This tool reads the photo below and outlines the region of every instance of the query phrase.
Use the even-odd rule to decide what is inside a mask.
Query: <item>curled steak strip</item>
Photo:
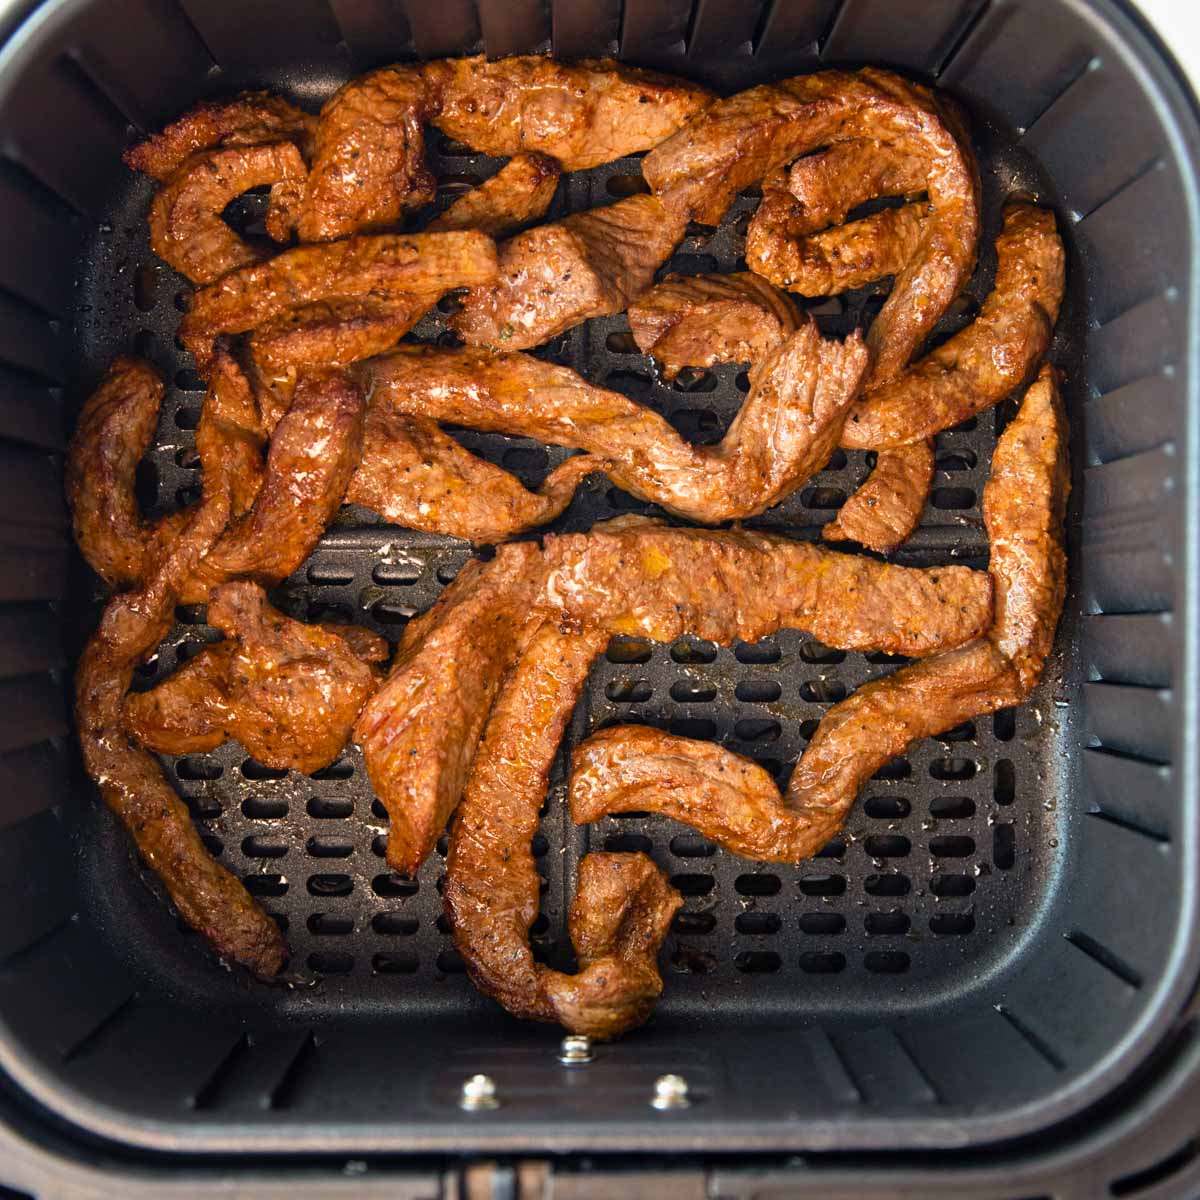
[[[866,685],[828,711],[796,767],[784,799],[763,769],[720,747],[638,727],[612,727],[592,736],[575,751],[571,789],[572,817],[584,823],[612,811],[658,811],[679,819],[736,853],[762,860],[796,862],[813,854],[836,831],[867,778],[917,739],[934,735],[974,717],[1022,702],[1039,681],[1064,601],[1066,582],[1063,522],[1068,487],[1066,419],[1049,368],[1027,392],[1019,414],[997,443],[983,505],[992,550],[990,568],[996,592],[996,620],[988,635],[959,648],[933,656]]]
[[[622,312],[652,281],[655,272],[669,256],[685,230],[682,222],[673,219],[653,196],[635,195],[609,206],[574,215],[521,233],[499,246],[499,278],[468,290],[461,309],[451,320],[452,328],[470,345],[515,350],[536,346],[589,318]]]
[[[239,576],[270,583],[285,578],[308,557],[341,503],[350,478],[360,459],[364,406],[361,391],[343,376],[334,373],[302,377],[291,406],[272,434],[261,486],[251,508],[228,528],[181,590],[185,604],[205,602],[211,588]]]
[[[404,212],[433,201],[437,186],[425,163],[423,125],[429,108],[424,82],[418,69],[392,66],[371,72],[345,83],[322,108],[317,127],[311,172],[299,216],[299,231],[302,241],[327,241],[394,223]]]
[[[798,233],[812,233],[843,223],[851,210],[868,201],[881,197],[916,195],[926,190],[927,171],[922,156],[913,153],[905,141],[889,143],[871,139],[836,142],[823,151],[797,159],[786,173],[786,189],[802,209],[794,215]]]
[[[868,391],[855,406],[843,431],[842,446],[858,448],[899,446],[928,436],[957,424],[998,402],[1022,384],[1049,346],[1064,290],[1064,254],[1052,211],[1014,203],[1006,208],[1001,232],[996,241],[997,265],[995,284],[975,321],[913,365],[894,381]]]
[[[228,147],[200,154],[184,163],[157,191],[148,217],[151,249],[165,262],[197,284],[209,284],[231,270],[257,262],[266,254],[246,242],[222,219],[222,212],[232,199],[253,188],[271,184],[268,232],[284,241],[295,221],[295,210],[308,172],[297,148],[291,141]]]
[[[855,397],[867,357],[857,334],[840,343],[821,339],[812,322],[807,322],[759,363],[749,395],[722,442],[715,446],[696,446],[683,440],[661,415],[617,393],[594,387],[573,371],[520,354],[496,355],[477,350],[402,350],[366,365],[362,370],[371,387],[372,403],[414,416],[486,430],[527,436],[588,451],[604,461],[604,471],[621,487],[690,519],[712,523],[757,514],[782,499],[826,462],[840,436],[843,419]]]
[[[543,215],[553,199],[563,170],[554,159],[539,153],[523,153],[515,156],[488,180],[464,194],[426,226],[426,233],[475,229],[495,238],[507,236]]]
[[[449,534],[479,543],[496,543],[525,530],[542,526],[563,512],[582,478],[603,465],[589,455],[574,455],[550,473],[536,491],[529,491],[515,476],[466,450],[429,419],[396,413],[385,406],[371,405],[367,415],[361,464],[351,479],[345,500],[365,507],[406,528]]]
[[[239,580],[213,590],[207,619],[230,639],[202,651],[154,689],[126,696],[123,711],[125,729],[136,741],[160,753],[177,755],[213,749],[230,737],[239,742],[255,760],[269,767],[312,773],[334,762],[344,747],[354,723],[380,678],[368,663],[384,661],[388,654],[387,642],[363,629],[351,631],[355,646],[341,632],[354,627],[303,624],[272,609],[258,585]]]
[[[334,243],[297,247],[266,262],[234,271],[196,294],[180,326],[180,337],[202,367],[209,359],[213,341],[218,334],[246,332],[292,309],[319,302],[370,299],[408,303],[415,296],[429,297],[429,305],[451,288],[487,282],[496,276],[496,245],[486,235],[469,231],[411,236],[391,235],[360,236]]]
[[[476,151],[505,158],[535,150],[557,159],[566,171],[582,170],[652,148],[677,130],[688,118],[711,102],[711,93],[696,84],[617,63],[606,59],[566,65],[532,54],[489,61],[481,56],[428,62],[421,68],[437,107],[431,119],[440,130]]]
[[[501,692],[488,723],[452,830],[444,890],[446,913],[472,982],[518,1017],[561,1023],[572,1032],[607,1039],[645,1022],[663,986],[654,959],[681,899],[648,857],[641,854],[593,854],[584,859],[570,923],[580,962],[580,973],[571,977],[534,962],[527,933],[538,911],[539,878],[531,848],[555,755],[592,663],[604,648],[607,636],[592,630],[580,636],[562,633],[551,622],[540,627]]]
[[[744,272],[725,275],[683,276],[673,273],[646,292],[628,309],[629,328],[639,349],[661,361],[664,378],[671,380],[685,367],[706,367],[725,362],[757,362],[798,329],[802,318],[791,299],[755,274]]]
[[[76,678],[76,721],[84,765],[106,803],[128,830],[145,862],[158,874],[180,915],[208,940],[221,957],[266,978],[278,973],[287,958],[287,946],[278,928],[234,876],[211,858],[193,824],[187,806],[170,787],[153,755],[130,742],[121,726],[121,707],[136,665],[155,648],[170,627],[178,590],[224,527],[229,515],[229,493],[212,484],[172,545],[150,565],[144,586],[111,599],[79,662]]]
[[[355,728],[355,740],[361,744],[371,785],[391,817],[386,861],[396,871],[412,874],[431,850],[461,796],[486,719],[504,675],[521,654],[531,619],[531,601],[542,582],[539,548],[529,543],[508,543],[487,563],[472,561],[461,572],[432,609],[410,626],[389,676],[365,708]]]
[[[935,466],[935,458],[931,441],[923,440],[878,451],[875,465],[867,479],[849,498],[833,521],[825,525],[821,534],[826,541],[855,541],[880,553],[890,552],[908,539],[919,525],[932,484]]]
[[[317,125],[315,119],[281,98],[266,92],[245,92],[229,101],[201,102],[157,134],[125,152],[123,161],[131,168],[164,182],[187,161],[202,151],[224,146],[245,146],[286,140],[294,142],[306,157]]]

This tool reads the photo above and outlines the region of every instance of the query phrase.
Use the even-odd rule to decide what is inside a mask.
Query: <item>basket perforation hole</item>
[[[831,511],[839,509],[846,503],[847,495],[843,489],[829,486],[816,486],[803,489],[801,493],[801,503],[804,507],[820,511]]]
[[[678,736],[698,740],[710,740],[715,736],[717,727],[714,721],[702,718],[683,717],[670,719],[667,726],[669,732]]]
[[[739,894],[749,896],[769,896],[778,894],[781,889],[781,882],[778,876],[771,874],[752,874],[746,873],[736,877],[734,885],[735,889]]]
[[[776,934],[782,928],[782,920],[778,913],[770,912],[760,912],[755,911],[739,913],[735,918],[735,930],[740,934],[756,936],[767,936]]]
[[[605,688],[605,695],[611,702],[618,703],[638,704],[648,701],[652,695],[652,687],[647,679],[626,679],[610,681]]]
[[[975,916],[971,913],[940,913],[932,916],[929,921],[929,928],[932,933],[938,936],[961,936],[969,934],[975,929]]]
[[[284,896],[287,892],[289,884],[286,876],[279,874],[253,874],[242,877],[242,882],[248,892],[253,896],[263,898]]]
[[[411,936],[417,933],[419,926],[419,922],[417,918],[397,912],[388,911],[376,914],[372,919],[372,929],[377,933],[384,936]]]
[[[717,691],[716,687],[704,682],[692,680],[682,680],[671,685],[670,696],[672,700],[681,703],[707,703],[716,699]]]
[[[813,639],[807,639],[801,645],[799,651],[800,658],[807,663],[821,665],[835,665],[844,662],[846,658],[846,651],[831,648]]]
[[[706,394],[716,390],[719,383],[718,377],[712,372],[698,367],[684,367],[678,372],[671,385],[675,391],[692,394]],[[705,415],[711,418],[714,427],[719,428],[720,422],[716,414],[700,410]],[[689,412],[696,410],[682,410]]]
[[[782,959],[776,952],[765,950],[741,951],[736,955],[734,960],[736,969],[743,973],[754,974],[773,973],[778,971],[782,964]]]
[[[244,778],[255,782],[280,780],[286,777],[288,773],[287,769],[270,767],[251,758],[247,758],[240,764],[240,771]]]
[[[352,972],[355,962],[355,957],[351,953],[330,951],[321,951],[310,954],[307,960],[307,964],[310,969],[322,975],[343,975]]]
[[[807,680],[802,683],[800,689],[801,698],[810,703],[825,704],[837,703],[846,698],[847,691],[846,686],[838,680],[829,680],[821,678]]]
[[[781,685],[774,681],[768,680],[750,680],[738,683],[735,688],[735,698],[739,701],[745,703],[771,703],[779,700],[782,692]]]
[[[992,718],[994,736],[1000,741],[1004,742],[1011,741],[1015,735],[1015,710],[1011,708],[1005,708],[997,711]]]
[[[385,952],[375,954],[372,958],[372,971],[376,974],[411,974],[417,971],[419,964],[419,957],[414,952]]]
[[[929,810],[931,817],[941,820],[953,820],[970,818],[976,813],[976,803],[969,797],[938,797],[930,802]]]
[[[670,962],[672,969],[679,973],[690,974],[707,974],[715,970],[718,964],[718,960],[715,954],[682,944],[674,948],[670,957]]]
[[[306,853],[312,857],[323,858],[343,858],[350,857],[354,851],[353,843],[336,839],[315,836],[308,839],[306,846]]]
[[[309,583],[318,586],[344,586],[354,582],[355,573],[352,567],[328,562],[316,562],[308,566],[306,573],[306,577]]]
[[[709,875],[693,873],[682,873],[670,877],[670,884],[685,897],[696,896],[705,896],[711,893],[715,886],[715,879]]]
[[[220,816],[222,812],[221,804],[213,796],[202,794],[185,798],[189,810],[193,817],[199,820],[213,820]]]
[[[604,851],[619,853],[642,853],[649,854],[653,848],[652,840],[644,835],[633,833],[618,833],[607,835],[604,842]]]
[[[973,451],[967,448],[961,448],[949,453],[939,455],[936,460],[936,470],[948,473],[964,472],[974,469],[977,464],[977,456]]]
[[[864,956],[864,965],[869,972],[883,974],[898,974],[907,972],[911,963],[910,957],[906,952],[893,950],[875,950],[867,952]]]
[[[932,761],[929,766],[929,773],[932,778],[941,781],[965,782],[973,778],[978,770],[978,765],[974,760],[956,756],[946,756]]]
[[[322,936],[347,936],[353,932],[355,923],[353,917],[349,915],[318,912],[310,915],[306,923],[309,931],[315,935]]]
[[[894,758],[884,765],[872,776],[873,780],[886,782],[891,781],[899,781],[909,779],[913,773],[911,765],[906,758]]]
[[[372,890],[378,895],[384,898],[395,898],[415,895],[419,889],[418,880],[392,873],[376,875],[372,882]]]
[[[895,873],[869,874],[864,881],[864,889],[869,895],[885,897],[891,897],[907,895],[911,890],[911,882],[907,875]]]
[[[716,647],[711,642],[683,637],[671,645],[670,654],[673,661],[684,664],[709,664],[715,660],[717,653]]]
[[[841,972],[846,967],[846,958],[841,952],[833,951],[810,951],[802,953],[799,957],[798,964],[803,971],[810,974],[835,974]]]
[[[632,333],[626,330],[608,332],[605,341],[605,349],[611,353],[618,354],[637,354],[641,352]]]
[[[799,890],[806,896],[834,896],[843,895],[846,891],[846,878],[840,875],[828,874],[815,874],[804,877],[798,881]]]
[[[1015,829],[1011,823],[998,823],[992,828],[993,844],[992,857],[994,865],[999,869],[1004,870],[1011,869],[1015,863]]]
[[[781,657],[781,652],[778,646],[767,640],[754,643],[737,643],[734,648],[734,654],[737,661],[746,664],[762,665],[777,663]]]
[[[911,810],[911,804],[907,799],[897,796],[874,796],[867,799],[864,804],[864,811],[870,818],[885,820],[897,820],[909,817]]]
[[[325,897],[338,897],[350,895],[354,889],[354,884],[350,875],[334,873],[323,873],[309,876],[306,887],[310,895]]]
[[[768,718],[745,718],[736,722],[734,726],[734,734],[741,741],[751,743],[770,743],[778,740],[782,733],[782,725],[778,721]]]
[[[911,842],[907,837],[897,834],[887,834],[883,835],[872,835],[864,840],[864,850],[870,858],[893,858],[906,857],[911,851]]]
[[[465,973],[465,965],[461,956],[454,948],[446,948],[439,952],[436,959],[436,967],[439,972],[446,975],[460,975]]]
[[[973,722],[968,721],[944,731],[938,735],[938,740],[946,743],[975,741],[976,735],[976,729]]]
[[[619,635],[611,639],[605,653],[608,662],[616,664],[643,664],[651,660],[653,645],[649,640]]]
[[[673,837],[668,845],[671,853],[677,857],[692,858],[703,858],[712,857],[716,851],[716,845],[699,835],[693,834],[681,834]]]
[[[255,820],[270,820],[279,819],[287,816],[289,809],[287,800],[265,796],[252,796],[244,800],[241,807],[243,813],[247,818]]]
[[[369,607],[368,612],[372,619],[382,625],[397,626],[406,625],[411,618],[416,615],[417,609],[410,605],[403,605],[389,599],[385,598],[376,601]]]
[[[267,836],[252,835],[243,839],[241,847],[243,855],[250,858],[274,859],[286,856],[289,850],[288,842]]]
[[[814,936],[834,936],[842,933],[846,927],[846,919],[842,914],[833,912],[810,912],[799,915],[799,927],[803,933]]]
[[[975,853],[975,842],[973,838],[965,835],[947,835],[931,838],[929,845],[929,853],[935,857],[942,858],[962,858],[969,857]]]
[[[716,918],[714,914],[707,912],[699,912],[683,909],[676,913],[671,926],[672,930],[678,934],[699,936],[712,933],[716,927]]]
[[[322,769],[311,774],[310,779],[321,781],[342,781],[350,779],[354,773],[354,765],[348,758],[342,758]]]
[[[839,835],[831,838],[816,854],[815,858],[843,860],[846,854],[847,846],[845,839]]]
[[[976,881],[972,876],[959,874],[942,874],[933,876],[930,882],[930,892],[939,897],[963,897],[973,894],[976,889]]]
[[[1009,805],[1015,800],[1015,769],[1013,763],[1007,759],[1001,759],[996,762],[993,775],[993,799],[997,805]]]
[[[911,922],[908,914],[898,911],[868,913],[864,919],[864,928],[869,935],[876,936],[899,936],[908,932]]]
[[[313,796],[307,801],[306,810],[309,816],[319,820],[344,819],[352,816],[354,807],[353,799],[346,797],[331,797]]]

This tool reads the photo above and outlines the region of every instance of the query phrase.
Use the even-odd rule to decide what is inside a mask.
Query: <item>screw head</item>
[[[650,1105],[657,1110],[676,1110],[688,1108],[691,1103],[689,1096],[689,1086],[685,1078],[677,1074],[666,1074],[656,1079]]]
[[[461,1088],[459,1106],[466,1111],[481,1111],[495,1109],[499,1107],[495,1082],[491,1077],[483,1074],[476,1074],[464,1081]]]
[[[568,1035],[562,1039],[559,1052],[559,1062],[565,1065],[580,1065],[592,1062],[595,1057],[590,1038],[583,1035]]]

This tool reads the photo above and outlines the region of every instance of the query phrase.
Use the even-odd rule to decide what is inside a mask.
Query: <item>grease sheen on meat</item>
[[[215,588],[208,604],[208,621],[229,639],[205,649],[152,690],[127,696],[123,708],[124,727],[137,742],[159,753],[178,755],[215,749],[229,737],[239,742],[255,760],[269,767],[311,773],[328,765],[340,755],[357,717],[380,679],[369,663],[384,661],[388,655],[387,642],[364,629],[301,623],[271,608],[260,586],[240,580]]]
[[[426,232],[436,232],[475,229],[497,238],[506,236],[544,215],[554,197],[562,171],[555,159],[539,153],[523,153],[515,156],[490,178],[465,193],[426,226]]]
[[[437,105],[432,121],[440,130],[477,151],[503,158],[535,150],[557,159],[565,171],[581,170],[646,150],[664,140],[712,100],[711,92],[693,83],[603,59],[567,65],[533,54],[488,61],[483,56],[426,62],[421,68]]]

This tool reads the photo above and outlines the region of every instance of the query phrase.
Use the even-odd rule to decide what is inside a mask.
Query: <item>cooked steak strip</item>
[[[755,274],[742,272],[726,275],[699,275],[687,277],[672,273],[641,296],[628,310],[629,328],[639,349],[660,361],[664,378],[671,380],[685,367],[702,368],[725,362],[757,363],[798,328],[802,319],[792,300]]]
[[[252,507],[229,527],[182,588],[183,603],[205,603],[210,589],[233,578],[246,577],[270,584],[287,577],[309,555],[340,505],[351,475],[360,460],[364,407],[361,391],[343,376],[332,374],[303,376],[291,406],[272,434],[262,481]]]
[[[821,536],[828,541],[853,541],[881,553],[890,552],[905,542],[919,525],[933,481],[935,462],[932,442],[924,440],[881,450],[877,453],[876,464],[865,481],[844,503],[835,519],[824,526]]]
[[[533,961],[527,932],[538,912],[539,878],[530,846],[548,786],[550,768],[593,661],[603,650],[607,637],[594,631],[578,636],[562,633],[551,622],[541,626],[502,690],[487,725],[451,835],[444,890],[446,915],[473,984],[518,1017],[560,1023],[571,1032],[610,1039],[644,1022],[663,987],[654,959],[681,899],[650,859],[642,854],[590,854],[584,859],[569,923],[581,966],[578,975],[565,975]]]
[[[410,626],[388,678],[365,708],[355,728],[373,790],[391,817],[386,860],[395,871],[414,874],[437,840],[462,793],[486,719],[503,677],[523,651],[531,616],[531,601],[542,581],[538,546],[528,543],[508,543],[486,564],[478,560],[467,564],[429,612]]]
[[[470,231],[440,234],[359,236],[335,243],[297,247],[266,262],[234,271],[195,294],[178,334],[203,369],[210,356],[213,341],[218,334],[246,332],[294,308],[319,302],[374,300],[406,304],[417,296],[428,296],[430,305],[447,289],[487,282],[497,274],[495,244],[486,235]]]
[[[437,107],[431,120],[442,131],[476,151],[504,158],[535,150],[557,159],[566,171],[582,170],[644,151],[663,141],[712,100],[712,94],[696,84],[602,59],[567,66],[544,57],[529,55],[489,61],[482,56],[426,62],[421,68]]]
[[[559,164],[547,155],[535,152],[516,155],[493,176],[460,197],[426,226],[426,232],[440,232],[475,229],[495,238],[506,237],[544,214],[555,196],[562,170]]]
[[[589,318],[622,312],[648,286],[683,234],[684,224],[669,217],[660,202],[651,196],[635,195],[611,205],[575,215],[523,232],[499,246],[499,278],[470,289],[464,298],[462,308],[451,319],[451,327],[470,345],[515,350],[537,346]]]
[[[121,726],[121,707],[136,665],[153,650],[169,629],[179,589],[223,530],[229,515],[229,496],[216,479],[172,545],[148,568],[146,585],[113,598],[81,657],[76,676],[76,721],[84,765],[104,800],[128,830],[145,862],[158,874],[181,917],[205,937],[221,957],[267,979],[279,973],[287,957],[287,944],[275,923],[248,894],[240,881],[211,858],[192,822],[186,805],[169,785],[153,755],[130,742]]]
[[[522,354],[495,355],[477,350],[404,349],[365,365],[361,372],[370,385],[373,404],[410,415],[490,431],[522,435],[587,451],[606,462],[603,469],[621,488],[690,519],[712,523],[757,514],[785,497],[825,463],[839,440],[843,418],[856,396],[866,357],[857,334],[840,343],[821,339],[810,320],[758,364],[751,391],[722,442],[715,446],[697,446],[683,440],[661,415],[614,392],[592,386],[573,371]]]
[[[206,152],[188,160],[167,180],[155,195],[148,218],[151,249],[170,266],[197,284],[209,284],[231,270],[259,261],[266,253],[245,241],[223,220],[221,214],[230,201],[252,188],[272,184],[269,231],[285,240],[294,222],[295,209],[308,171],[294,143],[283,141],[266,144],[230,147]]]
[[[924,438],[955,425],[993,405],[1024,383],[1050,344],[1064,289],[1064,254],[1052,211],[1023,204],[1010,204],[1005,211],[1002,231],[996,240],[997,266],[994,286],[975,321],[890,382],[867,392],[854,407],[843,431],[842,446],[863,448],[896,446]]]
[[[544,552],[527,542],[502,545],[493,561],[469,563],[429,612],[410,625],[389,678],[366,707],[356,730],[373,788],[392,818],[386,861],[395,869],[412,874],[430,851],[462,793],[480,735],[504,674],[519,660],[537,624],[546,619],[565,629],[590,629],[669,640],[687,632],[714,641],[755,640],[782,627],[803,627],[832,646],[922,655],[963,642],[987,629],[991,616],[990,583],[985,575],[959,567],[913,571],[763,534],[671,528],[644,521],[599,528],[588,534],[546,537]]]
[[[123,709],[124,727],[134,740],[159,753],[176,755],[211,750],[233,737],[257,761],[269,767],[311,773],[331,764],[341,753],[357,717],[380,680],[370,664],[387,658],[387,642],[366,630],[351,631],[354,644],[342,635],[347,626],[305,624],[286,617],[269,606],[260,586],[242,580],[215,588],[208,604],[208,620],[230,639],[205,649],[151,691],[127,695]]]
[[[388,405],[373,405],[368,409],[361,464],[351,479],[345,501],[364,506],[402,527],[452,535],[478,543],[497,543],[523,531],[540,527],[559,515],[570,502],[581,479],[603,465],[589,455],[574,455],[550,473],[536,491],[529,491],[513,474],[469,452],[429,419],[392,412]]]
[[[282,141],[293,141],[306,158],[316,129],[316,119],[276,95],[260,91],[243,93],[229,101],[203,101],[167,126],[164,130],[125,152],[123,159],[127,166],[164,182],[195,154],[218,147],[245,146]]]
[[[431,202],[436,194],[436,182],[425,164],[423,124],[430,110],[424,82],[418,69],[390,66],[356,78],[343,85],[323,106],[317,126],[311,173],[299,216],[299,231],[302,241],[327,241],[393,224],[407,211]]]
[[[819,152],[797,159],[786,172],[786,189],[801,208],[794,216],[797,234],[813,233],[843,223],[851,210],[866,202],[880,197],[903,196],[914,198],[926,190],[927,170],[923,157],[913,152],[905,140],[891,142],[864,139],[838,142]],[[764,192],[771,177],[764,181]]]
[[[990,568],[996,594],[996,620],[987,636],[957,649],[933,656],[866,685],[828,711],[796,767],[784,799],[763,769],[723,748],[640,727],[613,727],[593,735],[575,751],[570,799],[574,820],[588,823],[611,811],[658,811],[690,825],[732,852],[765,861],[798,862],[812,855],[839,828],[864,783],[887,762],[922,737],[932,736],[974,717],[1022,702],[1039,681],[1064,601],[1066,584],[1063,521],[1069,487],[1066,420],[1052,375],[1046,367],[1027,394],[1018,415],[998,441],[984,498],[984,514],[992,549]]]

